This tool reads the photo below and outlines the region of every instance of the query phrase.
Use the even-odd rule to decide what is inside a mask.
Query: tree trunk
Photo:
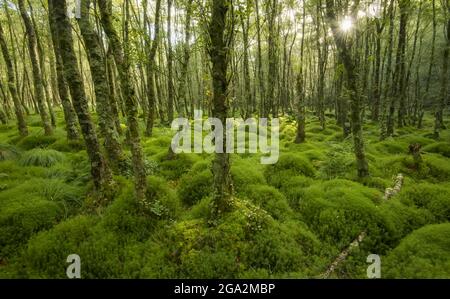
[[[358,175],[361,178],[369,175],[369,170],[367,161],[365,155],[364,146],[364,142],[362,134],[361,111],[360,95],[357,87],[358,77],[353,59],[350,55],[351,51],[351,47],[346,40],[346,38],[339,30],[335,13],[334,0],[326,0],[327,16],[328,22],[332,30],[335,42],[339,56],[345,68],[347,88],[349,92],[351,111],[351,123],[354,147],[354,151],[356,159]],[[358,1],[357,0],[354,7],[357,7]],[[356,36],[359,33],[355,33]]]
[[[61,58],[63,63],[65,79],[69,86],[74,106],[86,145],[86,149],[91,163],[91,172],[95,189],[103,196],[107,197],[112,183],[112,176],[109,168],[101,152],[100,145],[89,112],[88,103],[84,89],[82,78],[78,67],[77,60],[73,46],[73,42],[70,23],[66,15],[67,7],[65,1],[59,0],[48,0],[49,12],[49,17],[54,19],[54,36],[58,37],[58,46],[61,52]]]
[[[125,50],[121,45],[120,41],[112,22],[111,0],[98,0],[100,11],[102,24],[110,44],[118,71],[121,84],[122,95],[125,102],[126,112],[129,134],[129,139],[132,155],[133,170],[135,178],[135,188],[137,199],[146,204],[145,194],[147,187],[146,176],[143,159],[142,149],[140,144],[139,127],[137,116],[138,110],[135,93],[135,90],[131,81],[130,63],[128,45],[128,0],[125,1],[126,10],[125,23],[125,41],[124,39]]]
[[[25,118],[22,109],[20,101],[18,97],[16,86],[14,73],[12,61],[8,51],[8,49],[4,35],[3,28],[0,22],[0,45],[7,70],[8,85],[9,91],[13,101],[15,114],[17,119],[17,124],[19,132],[21,136],[28,136],[28,130]]]
[[[44,94],[41,71],[39,68],[39,64],[37,55],[36,42],[36,35],[29,16],[24,5],[24,0],[18,0],[19,7],[20,13],[24,23],[27,37],[27,42],[29,54],[31,62],[35,94],[40,114],[44,129],[46,135],[51,135],[53,131],[48,119],[48,115],[45,106],[45,101]]]
[[[228,114],[227,98],[228,82],[227,73],[229,49],[227,42],[231,40],[230,36],[226,36],[227,20],[227,12],[231,4],[229,0],[213,0],[212,5],[212,14],[209,26],[209,34],[211,41],[209,52],[212,64],[211,72],[213,83],[213,117],[218,118],[224,125]],[[230,172],[230,163],[229,154],[225,153],[216,153],[214,158],[212,167],[214,188],[213,201],[213,216],[219,216],[229,209],[231,206],[233,190],[232,182]],[[223,139],[223,143],[226,144],[225,130],[224,129]],[[228,34],[233,34],[229,31]]]
[[[89,14],[90,0],[81,0],[81,17],[77,19],[81,34],[85,44],[92,78],[94,86],[98,119],[101,134],[105,139],[105,145],[110,163],[118,168],[124,167],[125,159],[120,143],[118,134],[116,130],[111,107],[106,65],[105,55],[100,42],[100,38],[95,31],[89,19]]]

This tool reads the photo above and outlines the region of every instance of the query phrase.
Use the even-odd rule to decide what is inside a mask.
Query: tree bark
[[[45,106],[45,101],[44,94],[41,71],[39,65],[37,54],[36,43],[36,37],[34,29],[25,7],[24,0],[18,0],[19,8],[20,13],[24,23],[27,37],[27,42],[30,60],[31,60],[33,79],[35,94],[41,119],[43,124],[44,130],[46,135],[52,135],[53,130],[50,123],[49,124],[48,115]]]
[[[54,19],[54,36],[58,36],[58,43],[64,68],[64,74],[71,93],[74,106],[86,145],[86,149],[91,163],[91,172],[95,188],[103,197],[108,197],[112,182],[113,184],[111,172],[101,152],[100,145],[89,112],[87,97],[84,91],[83,81],[78,67],[77,60],[73,46],[71,26],[66,14],[67,9],[66,2],[62,0],[48,0],[49,12],[49,17]]]

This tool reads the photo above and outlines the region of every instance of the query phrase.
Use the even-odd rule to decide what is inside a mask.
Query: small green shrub
[[[345,177],[349,173],[351,173],[352,166],[354,161],[354,159],[352,155],[350,145],[343,143],[343,144],[340,143],[336,144],[330,144],[329,146],[330,148],[326,154],[325,160],[321,162],[321,166],[318,173],[318,176],[323,179],[331,179],[341,177]]]
[[[57,151],[49,149],[32,149],[32,150],[25,152],[22,156],[19,162],[20,166],[34,166],[51,167],[57,163],[62,162],[64,158],[63,154]]]
[[[53,149],[57,151],[64,152],[77,152],[84,149],[85,145],[82,139],[74,140],[60,139],[49,146],[50,149]]]
[[[23,256],[23,260],[26,266],[26,270],[30,278],[67,278],[66,273],[66,269],[67,265],[66,260],[69,255],[74,253],[79,254],[86,266],[89,264],[84,258],[84,256],[81,252],[81,246],[83,242],[87,242],[92,235],[92,228],[96,222],[95,218],[91,216],[77,216],[54,227],[50,230],[38,234],[29,241],[27,250]],[[84,277],[86,277],[86,271],[83,271]]]
[[[439,156],[436,156],[432,154],[428,154],[424,159],[426,165],[429,169],[429,174],[435,178],[441,181],[446,181],[450,180],[450,163],[449,163],[447,158],[443,158]]]
[[[199,160],[198,156],[193,154],[181,154],[175,155],[174,159],[167,159],[167,154],[165,153],[160,155],[156,158],[159,163],[159,174],[170,180],[175,180],[180,178],[181,176],[189,171],[193,164]]]

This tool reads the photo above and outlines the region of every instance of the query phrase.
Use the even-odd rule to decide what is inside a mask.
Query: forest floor
[[[308,117],[305,144],[294,144],[295,123],[283,117],[280,132],[280,159],[275,165],[260,165],[259,154],[232,154],[232,174],[235,192],[234,209],[212,224],[208,223],[212,189],[211,154],[180,154],[173,160],[166,159],[173,132],[168,128],[156,126],[153,138],[142,138],[148,176],[148,196],[153,199],[151,214],[143,214],[134,198],[131,171],[115,177],[120,190],[114,200],[104,208],[95,207],[88,191],[92,188],[88,159],[82,142],[67,142],[62,114],[58,111],[58,126],[53,136],[44,136],[38,116],[29,116],[30,136],[20,139],[14,123],[0,126],[0,278],[66,278],[67,256],[74,253],[81,257],[81,278],[306,278],[321,277],[341,253],[364,231],[364,237],[335,268],[329,277],[350,278],[366,278],[368,254],[378,254],[381,258],[381,278],[450,278],[450,129],[443,131],[440,140],[432,139],[432,117],[425,118],[424,129],[409,127],[398,129],[395,136],[379,142],[377,125],[369,122],[363,128],[371,176],[362,180],[356,177],[351,138],[343,139],[341,130],[332,119],[327,119],[327,128],[323,131],[314,117]],[[396,175],[401,174],[405,177],[400,192],[388,199],[383,199],[386,188],[394,187]],[[422,161],[418,168],[407,148],[414,143],[422,144]]]

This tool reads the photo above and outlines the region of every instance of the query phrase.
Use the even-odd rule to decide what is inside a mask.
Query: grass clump
[[[422,152],[436,153],[448,158],[450,158],[450,144],[445,142],[438,142],[436,143],[430,144],[424,147],[423,146]]]
[[[18,149],[14,146],[13,145],[0,143],[0,161],[11,160],[13,160],[19,157],[20,155],[20,153]]]
[[[25,150],[30,150],[36,148],[45,148],[49,146],[57,141],[57,137],[56,136],[36,135],[31,135],[21,139],[17,144],[17,146]]]
[[[49,149],[32,149],[32,150],[25,152],[22,156],[19,162],[20,166],[35,166],[50,167],[64,160],[64,155],[57,151]]]

